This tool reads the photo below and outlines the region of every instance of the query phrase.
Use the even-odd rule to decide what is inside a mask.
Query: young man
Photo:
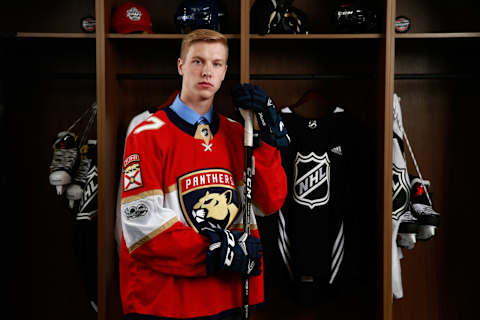
[[[125,319],[233,319],[242,306],[241,277],[246,274],[250,276],[250,305],[263,303],[263,276],[261,272],[261,247],[254,217],[252,217],[252,234],[245,239],[246,248],[239,245],[239,239],[242,235],[242,203],[244,159],[243,150],[243,129],[240,124],[216,113],[213,108],[214,97],[226,75],[228,48],[225,36],[210,30],[195,30],[183,39],[177,72],[183,77],[181,92],[169,107],[157,112],[135,127],[127,137],[123,165],[123,185],[121,215],[123,236],[120,257],[120,287]],[[255,86],[243,85],[234,92],[234,103],[238,106],[252,109],[264,119],[262,135],[271,145],[263,142],[254,150],[255,163],[254,200],[257,211],[268,215],[280,208],[286,195],[286,181],[279,152],[274,146],[285,144],[287,137],[264,91]]]

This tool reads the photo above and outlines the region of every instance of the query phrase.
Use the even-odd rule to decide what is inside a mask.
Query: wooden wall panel
[[[374,39],[351,40],[251,40],[250,72],[252,77],[256,75],[317,75],[324,78],[313,80],[254,80],[255,83],[265,87],[278,105],[287,106],[294,103],[309,89],[315,88],[332,104],[345,107],[372,130],[376,124],[374,115],[377,104],[377,79],[379,41]],[[361,51],[352,51],[352,48],[363,47]]]
[[[21,1],[4,1],[2,4],[2,19],[0,19],[0,31],[19,32],[74,32],[72,33],[82,32],[80,23],[82,18],[86,16],[95,16],[95,0],[75,1],[49,0],[36,1],[34,0],[23,0]]]
[[[456,1],[438,0],[427,0],[423,1],[407,0],[397,0],[396,16],[408,16],[412,21],[409,33],[414,32],[418,33],[427,32],[467,32],[480,31],[480,22],[477,18],[473,9],[476,5],[476,0],[460,0]]]

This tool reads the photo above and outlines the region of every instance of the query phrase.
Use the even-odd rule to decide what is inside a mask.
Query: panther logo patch
[[[204,228],[223,229],[227,229],[235,219],[239,211],[239,198],[233,176],[229,171],[222,169],[207,169],[189,173],[183,176],[179,177],[177,182],[180,202],[183,214],[188,224],[197,232]]]

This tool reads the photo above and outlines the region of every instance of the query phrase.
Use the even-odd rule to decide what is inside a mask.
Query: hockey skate
[[[96,152],[92,149],[96,147],[96,140],[89,140],[88,143],[81,146],[80,151],[80,161],[73,178],[73,182],[66,188],[65,195],[69,202],[69,207],[73,209],[75,201],[82,198],[84,188],[86,183],[88,179],[88,174],[91,166],[93,153]]]
[[[71,175],[78,156],[78,151],[76,143],[77,137],[74,133],[67,131],[58,132],[57,139],[53,145],[53,158],[50,167],[50,171],[49,180],[50,184],[56,187],[58,196],[62,194],[66,185],[70,184],[72,180]]]
[[[417,236],[419,232],[419,228],[418,219],[411,214],[409,210],[401,216],[401,222],[398,230],[397,245],[402,248],[413,249],[415,245]]]
[[[425,241],[431,239],[435,234],[436,229],[440,223],[440,215],[432,207],[430,192],[427,194],[429,185],[430,185],[429,181],[424,180],[422,185],[420,178],[412,178],[411,200],[412,214],[418,219],[419,227],[419,231],[416,238]]]

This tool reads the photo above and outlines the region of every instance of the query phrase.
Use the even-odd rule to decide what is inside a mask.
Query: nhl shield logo
[[[239,198],[233,176],[229,171],[222,169],[207,169],[192,172],[178,178],[177,183],[180,203],[184,217],[189,226],[198,232],[205,228],[220,229],[225,229],[229,227],[236,217],[239,211]]]
[[[325,205],[329,201],[330,191],[330,162],[327,152],[320,156],[312,152],[306,156],[298,153],[295,159],[293,197],[296,202],[312,209],[317,206]]]
[[[407,211],[409,203],[410,195],[410,185],[407,170],[406,168],[400,168],[393,164],[392,173],[393,171],[392,184],[393,201],[392,206],[392,219],[398,220],[403,213]]]

